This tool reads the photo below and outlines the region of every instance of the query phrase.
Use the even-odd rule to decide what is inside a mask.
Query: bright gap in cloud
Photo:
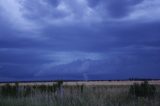
[[[34,28],[34,24],[28,20],[24,18],[26,17],[23,16],[23,7],[20,0],[1,0],[0,2],[0,6],[2,10],[1,11],[2,13],[0,14],[3,14],[3,18],[10,22],[12,27],[16,29],[22,30],[26,30]]]
[[[131,21],[144,22],[148,22],[160,20],[160,13],[159,15],[160,7],[160,1],[158,0],[144,0],[143,2],[131,8],[134,10],[131,12],[129,16],[123,18],[121,21]]]
[[[50,54],[45,57],[54,61],[53,64],[55,65],[66,64],[79,60],[88,60],[86,59],[93,60],[99,60],[103,58],[103,55],[98,53],[93,53],[79,52],[55,52],[52,54]]]

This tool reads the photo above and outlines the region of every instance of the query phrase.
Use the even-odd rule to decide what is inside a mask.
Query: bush
[[[17,96],[18,94],[18,84],[14,85],[6,84],[6,85],[1,87],[1,95],[4,96]]]
[[[154,85],[147,84],[149,83],[146,81],[142,82],[144,83],[139,84],[135,83],[134,85],[130,86],[129,93],[131,95],[133,95],[137,97],[153,97],[155,95],[156,89]]]

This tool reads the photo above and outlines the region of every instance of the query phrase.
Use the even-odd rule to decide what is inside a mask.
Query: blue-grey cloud
[[[159,78],[160,74],[159,69],[160,60],[159,56],[160,50],[160,33],[159,29],[160,25],[159,14],[158,15],[160,2],[157,0],[150,1],[138,0],[124,0],[120,1],[110,0],[55,0],[54,2],[51,0],[24,0],[21,2],[18,0],[1,0],[0,3],[0,73],[0,80],[45,79],[54,79],[62,77],[67,79],[78,78],[84,78],[88,75],[88,78],[95,79],[100,76],[107,79],[120,78],[138,77]],[[149,13],[153,12],[152,17]]]
[[[132,10],[133,11],[134,9],[132,7],[138,4],[143,2],[143,0],[123,0],[119,1],[115,0],[88,0],[89,7],[90,6],[94,8],[100,5],[107,10],[104,10],[106,13],[107,14],[114,18],[121,18],[126,16],[130,14]]]
[[[24,15],[25,17],[30,19],[33,20],[38,21],[42,21],[42,23],[44,19],[47,18],[54,18],[52,19],[56,18],[54,19],[59,18],[63,18],[67,15],[66,13],[62,11],[57,9],[57,5],[58,6],[60,1],[59,0],[55,0],[53,1],[49,0],[38,2],[36,1],[38,0],[32,0],[30,1],[24,1],[23,6],[24,4]]]

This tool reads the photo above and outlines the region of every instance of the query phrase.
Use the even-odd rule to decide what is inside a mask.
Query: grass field
[[[58,89],[54,88],[55,83],[52,82],[48,83],[20,83],[19,85],[15,85],[16,86],[18,86],[18,90],[19,92],[13,95],[4,95],[1,91],[0,100],[0,106],[160,106],[160,88],[159,81],[151,81],[148,83],[153,84],[156,86],[156,94],[152,97],[146,97],[148,98],[142,97],[136,97],[132,95],[129,94],[129,87],[135,82],[127,81],[119,81],[121,82],[113,81],[105,81],[95,82],[91,81],[93,82],[64,82],[62,86],[61,84]],[[1,90],[2,92],[2,87],[6,85],[2,84],[1,85]],[[139,81],[135,83],[141,83]],[[14,86],[14,85],[14,84],[11,85]]]

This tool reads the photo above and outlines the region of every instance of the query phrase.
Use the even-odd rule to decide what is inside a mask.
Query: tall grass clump
[[[156,92],[156,87],[153,85],[151,85],[147,82],[149,81],[144,81],[143,83],[139,84],[135,83],[134,85],[130,86],[129,93],[131,95],[138,97],[154,97],[154,96]]]

